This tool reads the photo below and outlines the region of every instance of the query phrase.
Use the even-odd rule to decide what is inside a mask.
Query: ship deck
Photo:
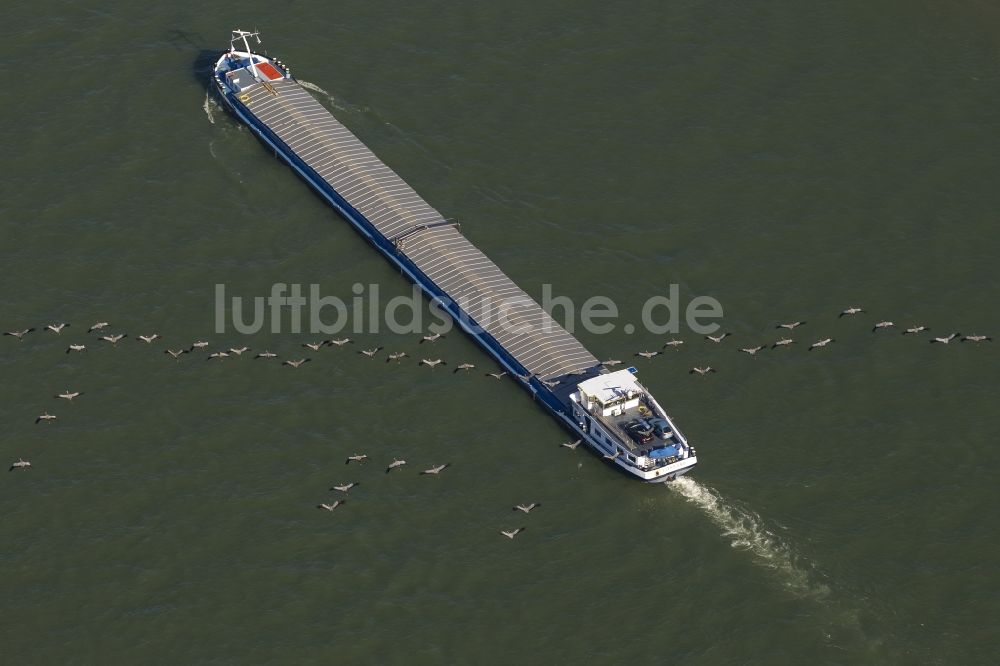
[[[321,180],[325,182],[403,255],[466,312],[472,323],[493,337],[530,374],[545,379],[596,370],[600,362],[460,232],[376,156],[308,92],[293,80],[284,79],[250,87],[240,97],[241,104],[275,135]]]

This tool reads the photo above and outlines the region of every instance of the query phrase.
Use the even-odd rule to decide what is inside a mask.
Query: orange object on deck
[[[283,76],[274,66],[267,62],[256,64],[257,71],[264,75],[269,80],[274,80],[281,79]]]

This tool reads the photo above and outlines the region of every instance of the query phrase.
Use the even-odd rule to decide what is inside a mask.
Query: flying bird
[[[381,345],[374,348],[369,350],[361,350],[357,352],[366,356],[371,359],[373,359],[377,353],[382,349]]]
[[[67,349],[65,353],[68,354],[72,351],[73,352],[81,352],[86,350],[86,345],[80,344],[70,344]]]
[[[446,463],[444,464],[438,465],[424,470],[419,473],[422,475],[438,475],[442,471],[450,466],[450,463]]]
[[[258,353],[254,356],[255,359],[260,358],[268,359],[277,357],[277,354],[269,352],[270,351],[266,350],[265,351]]]
[[[670,347],[675,348],[673,349],[678,350],[680,346],[684,344],[683,340],[672,339],[663,344],[663,349]]]
[[[220,351],[212,353],[208,356],[207,360],[216,359],[222,360],[229,357],[229,353],[227,352]]]
[[[70,325],[67,323],[58,323],[46,325],[46,329],[53,332],[57,334],[61,334],[62,330]]]
[[[738,350],[741,352],[746,353],[752,357],[753,357],[759,352],[766,348],[763,346],[755,346],[757,347],[746,348],[742,348]]]
[[[523,526],[511,531],[507,531],[501,530],[500,533],[508,538],[512,540],[520,533],[526,529]]]
[[[790,345],[796,342],[790,338],[782,338],[774,343],[771,348],[774,349],[778,347],[782,347]]]
[[[564,442],[559,445],[563,447],[574,450],[581,444],[582,440],[578,439],[571,442]]]
[[[895,326],[894,322],[888,321],[881,321],[876,323],[872,329],[873,333],[880,329],[884,329]]]
[[[795,329],[795,328],[808,322],[805,321],[796,321],[794,322],[778,324],[775,328],[781,328],[791,330]]]
[[[19,458],[17,462],[12,463],[8,471],[12,471],[16,469],[28,469],[31,467],[31,463],[20,458]]]
[[[991,337],[984,335],[969,335],[961,338],[960,342],[964,342],[969,341],[976,343],[987,341],[992,341]]]
[[[37,417],[35,423],[37,424],[41,422],[47,422],[52,421],[57,419],[56,415],[52,415],[45,412]]]
[[[92,326],[88,329],[88,333],[96,331],[100,331],[109,326],[109,322],[97,322]]]
[[[67,390],[62,393],[53,397],[64,399],[71,402],[75,398],[83,394],[79,391],[73,392]]]
[[[175,360],[185,353],[189,353],[188,350],[179,350],[167,349],[163,352],[172,356]]]
[[[841,318],[845,316],[853,316],[866,311],[862,307],[850,307],[840,312],[837,318]]]
[[[930,343],[934,343],[949,344],[952,340],[961,335],[962,334],[955,332],[946,337],[937,337],[930,340]]]
[[[319,349],[325,345],[325,342],[319,342],[317,343],[303,343],[302,346],[310,349],[315,352],[319,351]]]
[[[397,363],[403,358],[407,357],[409,355],[405,352],[394,352],[388,354],[386,362],[388,363],[392,361],[397,361]]]
[[[825,338],[814,343],[809,347],[808,351],[811,351],[817,348],[821,348],[826,346],[836,340],[829,338]]]
[[[727,337],[732,334],[727,332],[717,336],[707,335],[706,334],[705,339],[717,344]]]
[[[157,339],[161,337],[159,334],[154,333],[154,334],[147,336],[143,335],[139,335],[137,339],[148,344],[150,344]]]
[[[601,364],[607,367],[613,367],[621,364],[623,362],[620,360],[612,359],[610,360],[602,361]]]
[[[454,373],[461,371],[467,371],[475,368],[476,366],[470,363],[459,363],[455,368],[453,372]]]
[[[100,337],[99,339],[110,343],[114,346],[116,346],[118,342],[128,336],[125,334],[118,334],[114,335],[108,335]]]
[[[635,356],[639,356],[647,359],[651,359],[660,353],[659,351],[641,351],[635,353]]]
[[[348,456],[345,462],[345,465],[352,463],[350,462],[355,462],[362,463],[366,461],[368,457],[366,454],[353,454],[355,455]]]
[[[392,470],[400,467],[406,464],[406,461],[404,460],[395,459],[388,465],[385,471],[388,474]]]
[[[296,360],[287,360],[282,363],[282,365],[286,365],[297,369],[304,364],[310,361],[310,358],[303,358]]]
[[[241,356],[245,352],[249,351],[249,347],[245,346],[237,348],[229,348],[228,352],[237,356]]]
[[[603,454],[604,459],[613,460],[617,459],[620,455],[621,454],[621,450],[620,449],[616,449],[613,454]]]
[[[326,341],[326,343],[332,346],[336,346],[341,347],[346,344],[353,343],[353,340],[349,338],[345,338],[343,339],[331,339]]]
[[[714,368],[710,366],[704,367],[694,367],[689,370],[689,374],[698,374],[701,376],[705,376],[710,373],[716,372]]]
[[[902,335],[913,334],[917,334],[926,331],[930,330],[928,326],[919,325],[921,326],[916,326],[908,328],[903,331]]]
[[[322,503],[316,506],[319,509],[324,509],[328,511],[332,511],[337,508],[343,504],[345,504],[347,500],[342,499],[336,501],[331,504]]]
[[[7,336],[12,336],[18,339],[19,342],[22,341],[23,337],[29,333],[34,331],[36,328],[29,328],[21,330],[5,332],[4,335]]]
[[[210,344],[206,341],[201,340],[194,342],[191,346],[190,350],[192,351],[195,349],[202,349],[207,348]]]
[[[429,359],[423,358],[417,365],[426,365],[432,369],[439,365],[446,365],[447,363],[441,359]]]
[[[335,490],[346,493],[359,484],[358,482],[353,482],[342,485],[336,485],[330,488],[331,491]]]
[[[420,344],[423,344],[425,342],[429,342],[433,343],[442,338],[445,337],[443,333],[436,333],[429,335],[424,335],[420,341]]]
[[[485,377],[486,376],[492,377],[498,380],[503,379],[501,378],[508,374],[504,371],[497,373],[485,373]]]
[[[518,510],[523,512],[526,514],[530,513],[532,510],[541,506],[541,503],[533,503],[535,502],[526,505],[522,504],[515,505],[512,510]]]

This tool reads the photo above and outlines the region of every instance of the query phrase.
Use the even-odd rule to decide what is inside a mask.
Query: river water
[[[998,363],[993,343],[927,344],[930,335],[997,333],[1000,106],[1000,11],[988,2],[647,2],[363,3],[79,3],[49,7],[11,0],[1,30],[6,58],[0,208],[4,264],[0,319],[4,331],[67,321],[69,329],[0,339],[0,462],[32,461],[0,482],[0,632],[7,664],[381,663],[998,664]],[[228,47],[229,29],[257,24],[265,42],[333,113],[535,298],[546,285],[578,302],[597,294],[612,297],[622,314],[612,333],[575,332],[597,356],[636,361],[640,376],[700,450],[694,474],[668,486],[643,485],[616,473],[591,453],[558,447],[567,434],[512,382],[483,377],[495,364],[458,331],[429,346],[416,336],[364,331],[354,346],[308,351],[309,333],[216,331],[215,285],[244,298],[268,295],[274,283],[316,285],[347,300],[354,284],[378,285],[384,297],[409,294],[409,285],[295,176],[206,96],[207,56]],[[684,303],[704,295],[720,302],[729,339],[716,346],[682,326],[683,347],[649,361],[632,357],[671,336],[623,326],[673,283]],[[162,351],[198,340],[253,350],[217,364],[198,352],[173,360]],[[749,358],[736,348],[776,341],[778,322],[798,319],[797,344]],[[479,366],[468,375],[417,367],[416,358],[431,355]],[[249,357],[262,349],[313,361],[297,370]],[[370,345],[411,354],[398,366],[355,353]],[[112,348],[86,329],[99,320],[130,336]],[[360,481],[333,513],[313,508],[340,495],[330,485]],[[52,396],[68,389],[85,393],[68,405]],[[527,516],[511,507],[531,500],[543,505]],[[903,337],[899,329],[919,323],[932,331]],[[354,452],[368,453],[369,464],[344,466]],[[402,471],[383,473],[395,456],[409,461]],[[704,378],[687,373],[696,364],[719,370]],[[812,353],[807,345],[827,336],[836,342]],[[147,347],[134,337],[155,332],[163,337]],[[416,471],[448,462],[438,478]],[[512,542],[498,532],[526,526]],[[838,319],[853,304],[868,312]],[[883,318],[897,328],[872,333]],[[46,410],[59,420],[33,423]]]

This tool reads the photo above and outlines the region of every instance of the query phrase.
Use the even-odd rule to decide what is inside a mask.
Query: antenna
[[[232,31],[231,44],[234,48],[237,41],[242,40],[244,46],[250,63],[249,68],[252,74],[259,80],[260,80],[256,67],[254,56],[251,51],[249,46],[248,37],[255,37],[259,45],[261,42],[259,32],[256,28],[252,31],[246,31],[238,28]]]

